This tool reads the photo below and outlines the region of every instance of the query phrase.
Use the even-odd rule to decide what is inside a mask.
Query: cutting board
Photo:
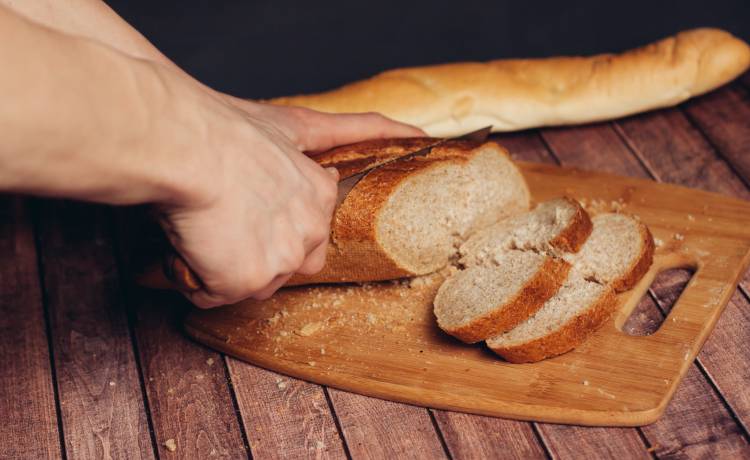
[[[593,337],[572,352],[534,364],[508,364],[482,346],[463,344],[438,330],[431,310],[433,297],[441,281],[441,275],[361,286],[345,285],[286,289],[265,302],[249,301],[222,308],[191,313],[185,321],[186,332],[200,342],[248,362],[301,379],[375,397],[429,407],[526,420],[588,425],[637,426],[653,422],[660,416],[727,303],[750,259],[750,203],[716,194],[648,181],[538,164],[520,164],[536,202],[566,194],[583,201],[594,211],[610,208],[637,215],[650,227],[658,244],[653,265],[642,281],[632,290],[619,296],[619,310]],[[659,271],[678,266],[696,271],[659,330],[648,336],[629,336],[621,330],[624,323]]]

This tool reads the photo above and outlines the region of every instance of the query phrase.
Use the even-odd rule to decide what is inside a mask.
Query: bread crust
[[[646,225],[638,221],[639,232],[642,240],[642,248],[640,256],[634,261],[630,268],[626,271],[624,275],[610,283],[614,290],[618,293],[626,291],[634,287],[646,273],[650,267],[653,261],[653,257],[655,249],[655,243],[652,234]]]
[[[705,28],[685,31],[645,46],[618,54],[605,54],[588,57],[563,57],[470,62],[397,69],[323,93],[276,98],[270,103],[306,107],[326,112],[379,112],[394,119],[421,127],[433,136],[449,136],[491,124],[494,131],[511,131],[543,126],[577,124],[621,117],[656,108],[672,106],[729,82],[747,69],[750,64],[750,49],[745,42],[722,30]]]
[[[560,328],[551,333],[528,342],[516,345],[506,346],[493,346],[491,340],[487,342],[488,347],[494,352],[511,363],[526,363],[535,362],[565,353],[575,348],[583,342],[608,320],[617,307],[617,298],[612,288],[608,287],[604,292],[595,302],[592,307],[573,317]]]
[[[561,251],[574,253],[578,252],[590,235],[593,229],[593,224],[587,211],[581,206],[579,202],[566,196],[562,198],[574,207],[576,211],[568,226],[553,239],[549,242],[551,246]]]
[[[608,320],[617,307],[617,299],[616,294],[633,288],[644,276],[652,264],[655,246],[652,234],[646,225],[637,220],[642,241],[642,248],[640,254],[624,274],[617,279],[609,283],[604,294],[598,298],[593,307],[585,310],[567,322],[560,328],[544,336],[525,343],[505,347],[492,345],[492,340],[487,341],[488,347],[507,360],[514,363],[533,362],[559,355],[573,349],[582,343]]]
[[[563,260],[558,258],[547,256],[533,277],[529,279],[514,297],[503,305],[499,305],[491,311],[461,326],[452,328],[443,324],[439,324],[444,331],[462,341],[468,343],[475,343],[509,330],[526,320],[545,304],[544,303],[556,293],[566,278],[571,266]],[[435,302],[439,302],[437,296]]]
[[[295,275],[287,282],[287,286],[320,283],[359,282],[385,280],[424,274],[413,272],[395,262],[378,243],[376,229],[379,214],[394,191],[404,181],[418,174],[450,164],[466,165],[473,156],[488,146],[509,158],[507,151],[493,141],[481,143],[463,140],[452,140],[434,148],[428,155],[390,163],[375,169],[360,180],[335,211],[331,226],[331,235],[324,268],[316,275]],[[349,161],[356,158],[352,151],[358,150],[366,152],[361,158],[371,158],[375,162],[382,162],[384,157],[390,159],[399,148],[399,140],[385,141],[389,147],[382,156],[379,149],[372,146],[382,146],[384,141],[370,141],[350,146],[324,158],[330,165],[341,164],[331,160],[332,156]],[[435,140],[426,138],[404,140],[411,152]]]

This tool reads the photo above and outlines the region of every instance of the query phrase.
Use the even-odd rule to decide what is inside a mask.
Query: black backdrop
[[[113,8],[188,72],[215,88],[243,97],[262,97],[323,90],[394,67],[462,60],[483,60],[505,57],[523,57],[594,53],[627,49],[691,27],[705,26],[722,27],[750,42],[750,0],[674,1],[529,1],[460,0],[451,3],[436,1],[364,2],[353,0],[290,2],[279,0],[233,1],[187,0],[177,1],[107,0]]]

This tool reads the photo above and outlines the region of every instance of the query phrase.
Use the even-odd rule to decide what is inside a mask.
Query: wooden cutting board
[[[305,380],[371,396],[430,407],[517,419],[589,425],[639,426],[655,421],[661,414],[724,309],[750,259],[750,203],[711,193],[648,181],[536,164],[521,164],[536,202],[566,194],[587,203],[592,211],[616,209],[637,215],[648,224],[658,242],[653,267],[634,290],[621,294],[619,311],[589,341],[570,353],[535,364],[507,364],[480,344],[468,346],[439,331],[434,321],[431,301],[442,279],[439,275],[398,282],[286,289],[265,302],[250,301],[218,309],[192,312],[185,321],[186,332],[198,341],[253,364]],[[659,271],[675,267],[688,267],[696,272],[659,330],[649,336],[631,336],[622,332],[622,326]]]

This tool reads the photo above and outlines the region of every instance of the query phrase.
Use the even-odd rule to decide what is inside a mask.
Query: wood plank
[[[325,395],[323,387],[268,371],[231,358],[227,358],[229,369],[237,396],[237,401],[247,432],[254,458],[294,458],[311,457],[320,458],[346,458],[345,450],[332,413]]]
[[[539,459],[546,458],[547,453],[537,438],[530,423],[445,411],[433,411],[436,421],[441,431],[447,447],[452,458],[457,459],[475,459],[479,460],[491,458],[522,459]]]
[[[135,291],[130,295],[136,318],[134,328],[159,456],[173,458],[204,458],[215,456],[226,458],[239,458],[248,456],[248,450],[242,435],[242,428],[235,412],[230,388],[222,355],[192,342],[185,336],[180,327],[181,321],[189,307],[187,301],[177,294]],[[174,453],[169,451],[167,440],[173,440],[176,446]]]
[[[62,456],[50,358],[45,323],[33,230],[27,204],[18,197],[0,197],[0,304],[2,311],[0,318],[0,359],[4,366],[0,374],[0,412],[7,421],[0,426],[0,454],[5,458],[61,458]]]
[[[243,430],[234,408],[232,389],[227,377],[223,355],[191,342],[182,331],[181,322],[191,305],[178,293],[142,290],[127,282],[127,304],[133,316],[132,321],[142,375],[149,405],[151,422],[158,452],[161,457],[178,458],[206,458],[210,456],[239,458],[248,456],[248,447],[243,437]],[[153,254],[158,246],[156,242],[161,236],[161,230],[141,207],[119,208],[116,213],[116,233],[122,271],[126,274],[134,273],[144,252]],[[167,447],[167,440],[173,440],[176,448],[172,453]]]
[[[688,116],[696,123],[722,156],[727,159],[746,184],[750,184],[750,137],[750,96],[747,89],[735,84],[723,88],[687,102],[683,107]]]
[[[329,393],[351,456],[356,459],[407,458],[430,459],[447,458],[444,450],[426,409],[346,392],[330,388]]]
[[[571,164],[584,168],[589,167],[637,177],[648,177],[655,168],[662,168],[666,171],[692,171],[708,176],[714,175],[722,170],[720,162],[713,155],[696,158],[695,140],[687,141],[691,133],[686,132],[686,125],[670,122],[661,111],[638,118],[637,125],[626,125],[635,119],[626,120],[620,134],[624,134],[629,145],[624,144],[616,131],[606,124],[592,125],[580,130],[547,130],[544,134],[545,139],[564,164]],[[643,433],[658,455],[693,448],[697,449],[709,439],[713,439],[717,449],[724,449],[728,452],[735,451],[746,442],[732,415],[721,403],[721,399],[695,366],[688,377],[680,386],[665,415],[650,429],[643,429]],[[631,149],[638,149],[637,144],[656,154],[648,157],[651,161],[633,154]],[[655,304],[650,310],[653,316],[659,311]],[[676,168],[678,162],[682,167]]]
[[[66,452],[69,458],[153,458],[154,454],[141,387],[125,311],[123,307],[109,224],[109,210],[104,207],[49,201],[41,204],[40,237],[45,289],[47,293],[53,351],[61,409]]]

